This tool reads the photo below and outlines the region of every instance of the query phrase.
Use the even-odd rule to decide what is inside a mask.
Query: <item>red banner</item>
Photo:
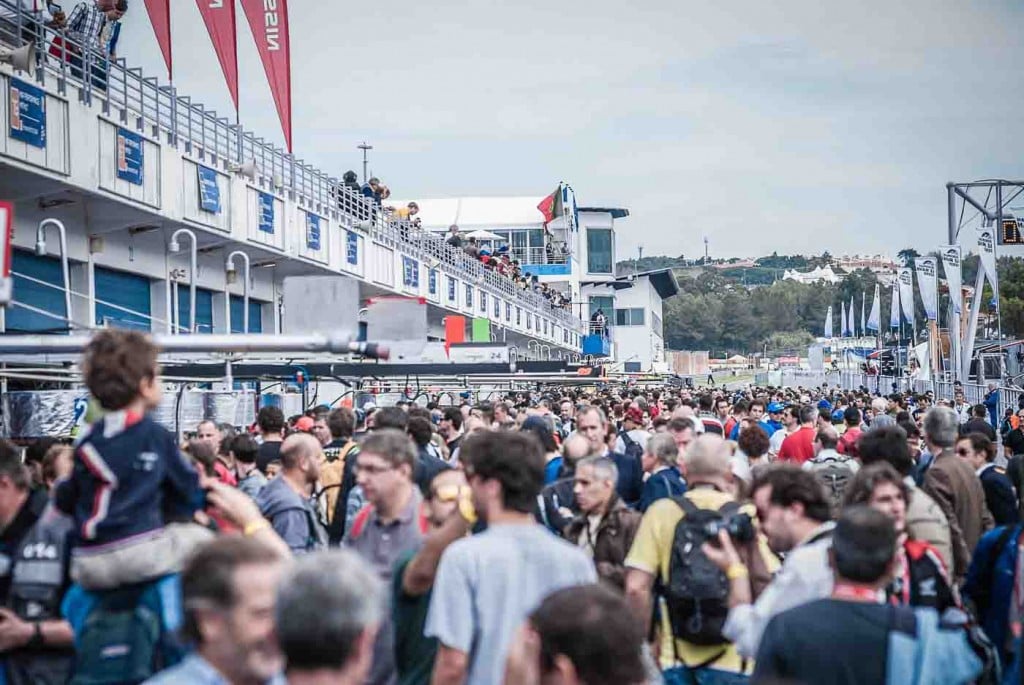
[[[203,18],[222,69],[236,112],[238,108],[238,61],[237,54],[235,0],[195,0]]]
[[[170,0],[145,0],[145,4],[160,48],[163,55],[168,72],[168,79],[173,81],[173,67],[171,39],[170,10]]]
[[[287,0],[240,0],[260,54],[283,128],[287,151],[292,153],[290,48]]]

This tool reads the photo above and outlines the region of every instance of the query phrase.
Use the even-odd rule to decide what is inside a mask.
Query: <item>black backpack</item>
[[[730,518],[738,513],[741,505],[738,501],[727,502],[719,510],[701,509],[684,496],[672,498],[683,510],[684,515],[675,529],[669,565],[669,579],[663,590],[675,638],[696,645],[713,646],[729,642],[721,633],[728,614],[728,599],[730,584],[724,573],[702,553],[701,546],[708,539],[704,529],[710,523]]]
[[[642,458],[644,453],[644,446],[634,440],[629,436],[627,431],[621,431],[619,435],[623,439],[624,447],[624,454],[629,457],[635,459],[639,462]]]

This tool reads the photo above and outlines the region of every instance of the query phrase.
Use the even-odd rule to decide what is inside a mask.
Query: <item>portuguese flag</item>
[[[563,206],[561,183],[555,191],[546,197],[537,205],[537,209],[544,215],[544,221],[545,225],[558,217],[562,216],[564,211]]]

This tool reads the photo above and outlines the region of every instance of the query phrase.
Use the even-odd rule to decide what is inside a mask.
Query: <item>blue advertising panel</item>
[[[480,312],[486,313],[487,309],[487,293],[482,291],[481,291],[479,299]]]
[[[274,197],[268,193],[258,192],[258,230],[270,234],[274,234]]]
[[[419,288],[419,263],[418,261],[403,255],[402,257],[403,269],[403,285],[412,288]]]
[[[448,277],[448,299],[451,303],[456,301],[456,291],[457,283],[455,279]]]
[[[197,173],[200,209],[217,215],[221,212],[220,193],[217,176],[217,172],[213,169],[197,165]]]
[[[116,133],[117,178],[136,185],[142,185],[144,181],[144,139],[140,135],[119,127]]]
[[[321,250],[321,235],[320,216],[306,212],[306,244],[309,249],[317,251]]]
[[[17,79],[11,78],[10,83],[9,124],[9,136],[14,139],[38,148],[45,148],[46,134],[45,92],[41,89]]]
[[[428,272],[428,290],[430,295],[437,295],[437,269],[430,269]]]
[[[350,231],[346,231],[346,255],[347,263],[354,265],[358,264],[358,235],[355,233]]]
[[[473,287],[469,284],[465,284],[465,307],[472,307],[473,303]]]

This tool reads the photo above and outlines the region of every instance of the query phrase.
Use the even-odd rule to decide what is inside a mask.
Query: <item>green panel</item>
[[[474,318],[472,321],[472,342],[491,342],[490,331],[490,320],[485,318]]]

